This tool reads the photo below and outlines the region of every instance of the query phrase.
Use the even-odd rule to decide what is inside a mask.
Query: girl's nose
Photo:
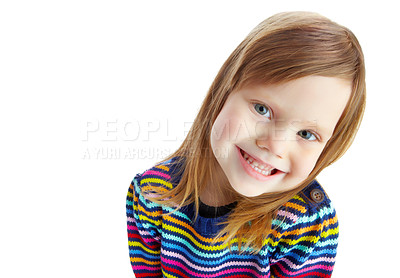
[[[289,138],[290,134],[289,130],[281,126],[279,129],[276,126],[265,129],[263,133],[258,135],[256,139],[256,143],[258,147],[269,151],[270,152],[280,158],[284,158],[288,152],[289,146],[291,139]]]

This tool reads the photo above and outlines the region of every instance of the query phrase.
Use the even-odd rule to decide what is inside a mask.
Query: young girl
[[[352,143],[361,121],[365,105],[365,73],[363,56],[360,45],[351,31],[317,14],[304,12],[290,12],[275,15],[260,23],[233,52],[219,71],[185,140],[177,151],[151,169],[135,176],[129,189],[127,203],[129,250],[132,267],[136,277],[330,277],[333,269],[338,241],[338,220],[330,199],[315,178],[326,167],[341,157]]]

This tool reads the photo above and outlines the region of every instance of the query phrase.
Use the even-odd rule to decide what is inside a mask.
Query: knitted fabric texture
[[[330,201],[317,181],[314,181],[282,207],[273,221],[270,235],[264,241],[260,254],[252,255],[248,252],[238,255],[237,240],[232,242],[231,253],[227,245],[222,244],[223,238],[213,246],[210,242],[222,227],[218,224],[226,219],[229,214],[213,218],[208,218],[200,216],[194,221],[194,204],[183,207],[171,215],[164,215],[174,209],[150,201],[143,196],[141,192],[149,186],[170,189],[176,184],[180,177],[174,173],[173,159],[135,176],[129,188],[126,205],[129,252],[131,264],[135,277],[239,277],[331,277],[335,260],[338,236],[338,223],[336,213]],[[314,202],[311,195],[316,190],[323,193],[322,201]]]

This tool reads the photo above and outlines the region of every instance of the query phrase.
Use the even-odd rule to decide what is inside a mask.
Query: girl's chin
[[[233,185],[232,187],[237,193],[246,197],[256,197],[262,195],[263,193],[267,193],[268,191],[264,192],[266,191],[252,190],[250,189],[248,185],[247,188],[243,188],[243,186],[237,186]],[[247,183],[241,183],[241,185],[245,184],[249,184]]]

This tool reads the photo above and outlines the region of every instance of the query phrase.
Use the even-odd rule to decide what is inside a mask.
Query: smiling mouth
[[[270,165],[265,164],[259,161],[252,157],[241,149],[239,148],[241,154],[246,163],[255,171],[259,174],[262,175],[266,177],[272,176],[280,172],[278,169],[274,168]]]

